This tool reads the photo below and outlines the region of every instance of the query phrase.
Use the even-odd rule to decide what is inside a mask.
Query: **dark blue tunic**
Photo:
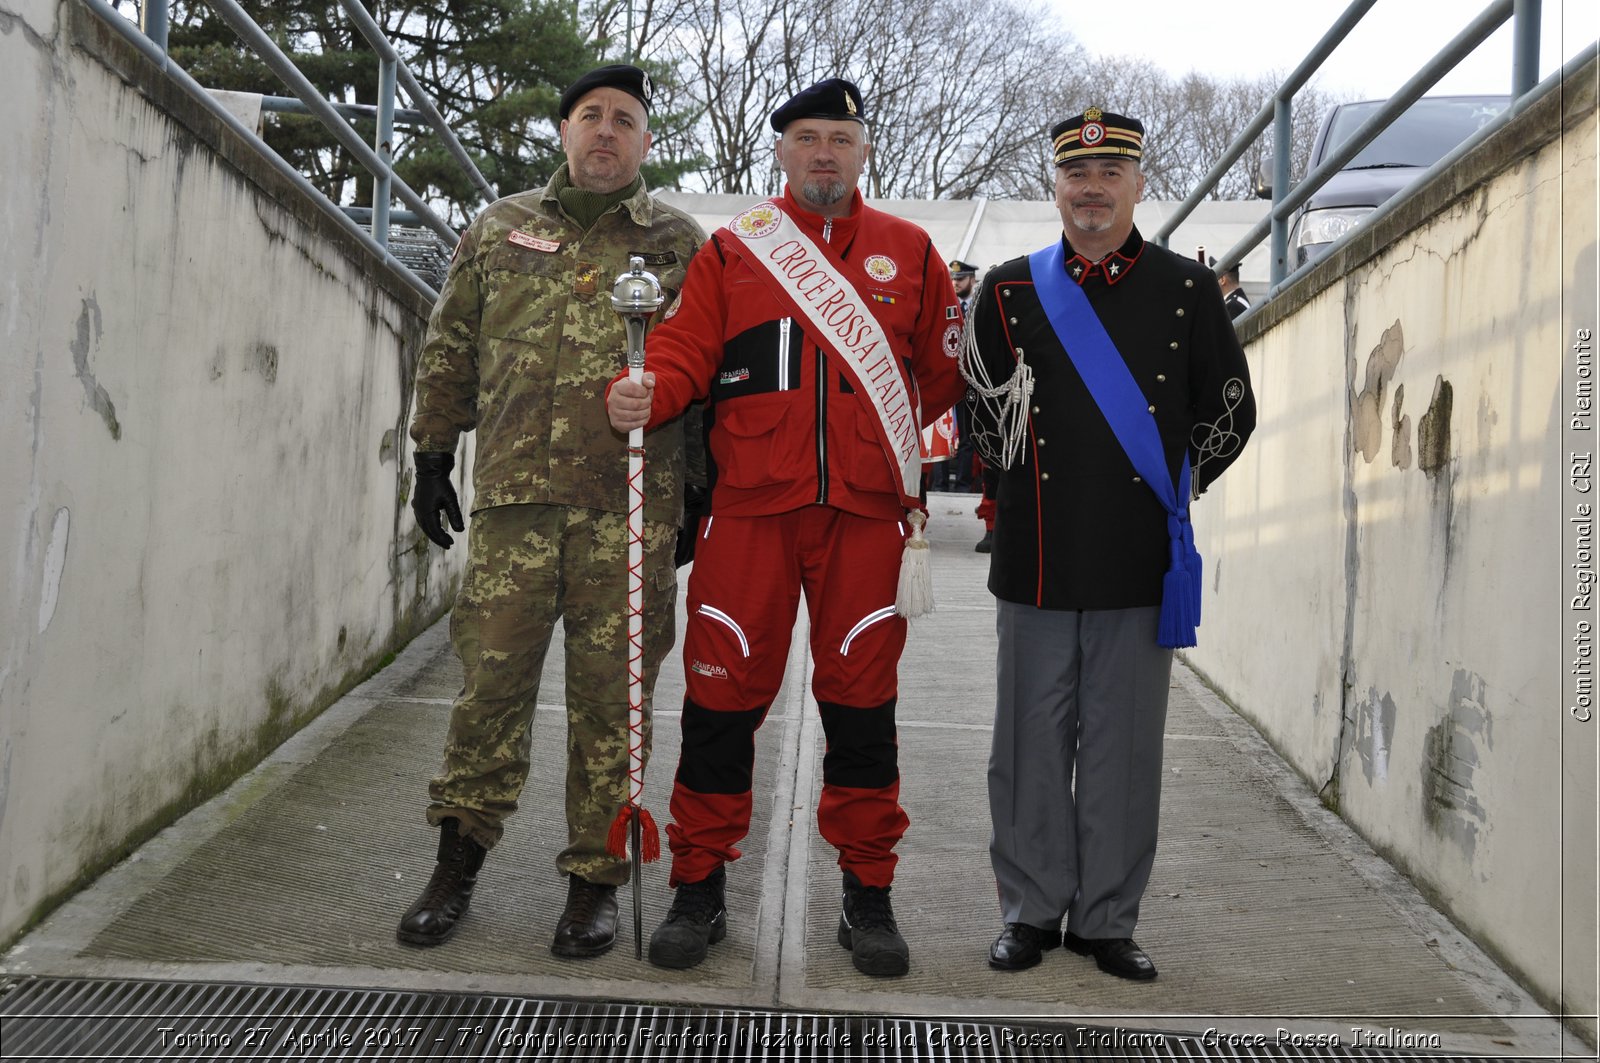
[[[1019,347],[1036,380],[1021,461],[998,473],[996,522],[989,588],[999,599],[1049,609],[1116,609],[1159,605],[1170,556],[1166,514],[1152,491],[1138,476],[1045,317],[1025,257],[1007,262],[988,272],[976,303],[973,326],[978,348],[992,382],[1011,376]],[[1092,264],[1065,246],[1066,270],[1077,271],[1085,294],[1152,408],[1174,479],[1187,452],[1197,488],[1202,491],[1235,459],[1256,424],[1248,369],[1214,275],[1204,265],[1143,241],[1136,228],[1118,251]],[[971,414],[982,422],[985,413],[979,405]]]

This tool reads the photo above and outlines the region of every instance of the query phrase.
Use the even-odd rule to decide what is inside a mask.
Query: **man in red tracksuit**
[[[788,182],[784,195],[749,209],[716,233],[693,261],[679,299],[649,337],[643,385],[618,377],[607,394],[608,413],[619,432],[669,421],[694,401],[708,399],[711,511],[701,522],[688,589],[682,748],[671,803],[674,904],[649,944],[652,963],[673,968],[694,967],[725,934],[724,869],[750,825],[754,736],[779,689],[801,592],[807,600],[816,697],[827,741],[818,818],[821,835],[838,849],[844,884],[838,939],[860,971],[878,976],[906,974],[910,958],[889,903],[896,844],[909,823],[900,805],[894,708],[906,623],[894,608],[909,506],[915,506],[920,472],[915,435],[965,393],[956,364],[963,318],[945,266],[922,229],[866,206],[855,187],[869,154],[860,92],[848,81],[830,79],[801,92],[773,113],[777,156]]]

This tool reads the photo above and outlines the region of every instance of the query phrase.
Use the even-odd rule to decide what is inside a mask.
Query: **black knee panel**
[[[675,780],[688,789],[701,794],[743,794],[751,790],[754,753],[754,734],[765,718],[768,707],[737,711],[714,711],[699,706],[685,698],[682,719],[682,746]]]
[[[827,784],[860,789],[879,789],[893,784],[898,778],[896,730],[894,714],[895,699],[874,707],[854,707],[819,701],[820,714],[827,740],[827,748],[823,763],[823,779]]]

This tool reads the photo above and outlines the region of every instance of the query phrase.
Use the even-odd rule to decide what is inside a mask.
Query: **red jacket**
[[[719,229],[690,264],[678,305],[648,334],[645,368],[656,376],[649,428],[680,415],[693,400],[711,399],[706,418],[713,514],[752,516],[782,513],[809,504],[825,504],[865,516],[894,519],[904,514],[893,468],[875,433],[871,403],[856,394],[845,375],[785,313],[762,279],[728,246],[735,238]],[[815,242],[831,244],[852,264],[876,257],[874,276],[891,274],[864,292],[888,335],[909,394],[920,399],[921,424],[931,423],[963,396],[966,385],[956,368],[961,314],[947,269],[923,229],[867,206],[856,191],[849,215],[829,220],[801,208],[786,188],[781,206]]]

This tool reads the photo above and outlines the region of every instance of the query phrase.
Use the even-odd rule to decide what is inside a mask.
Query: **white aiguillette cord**
[[[1029,404],[1034,384],[1032,368],[1026,362],[1022,348],[1015,348],[1016,365],[1011,375],[997,384],[993,382],[978,350],[974,327],[975,313],[966,318],[959,358],[959,369],[975,394],[974,417],[969,420],[976,446],[985,462],[1003,470],[1025,462],[1026,452],[1021,445],[1026,432]]]

